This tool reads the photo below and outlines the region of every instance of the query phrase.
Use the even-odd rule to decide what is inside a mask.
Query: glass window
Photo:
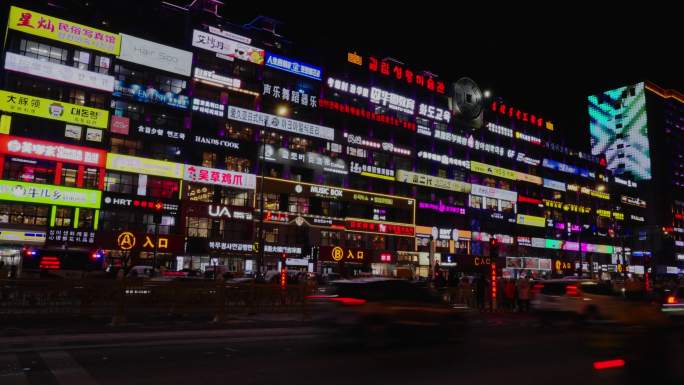
[[[23,225],[36,225],[47,226],[50,213],[50,207],[48,206],[25,205],[21,204],[0,204],[0,223]]]
[[[137,181],[138,177],[137,175],[125,174],[113,172],[107,172],[105,179],[105,191],[123,193],[129,194],[137,191]]]
[[[90,53],[86,51],[76,50],[74,54],[74,57],[73,62],[74,60],[73,66],[83,70],[88,70],[90,62],[91,57]]]
[[[78,228],[89,229],[93,228],[94,218],[94,214],[95,210],[93,209],[79,208]]]
[[[52,167],[42,166],[39,162],[13,158],[5,165],[5,170],[6,179],[26,182],[43,183],[52,184],[54,181],[54,171]]]
[[[241,126],[235,126],[231,123],[226,123],[225,127],[226,129],[226,136],[231,139],[237,140],[248,141],[252,139],[252,128]]]
[[[514,212],[514,203],[509,201],[502,200],[500,201],[501,207],[501,211],[504,212]]]
[[[175,94],[180,94],[186,87],[188,83],[184,80],[178,79],[160,75],[157,78],[157,82],[160,92],[171,92]]]
[[[124,139],[111,137],[111,150],[113,153],[129,155],[135,155],[140,153],[143,147],[142,142],[138,140]]]
[[[244,207],[251,206],[251,194],[245,191],[238,191],[225,189],[221,189],[221,204],[235,206]]]
[[[482,208],[483,204],[483,197],[471,195],[469,197],[469,207],[480,209]]]
[[[179,189],[179,185],[178,181],[172,180],[167,180],[156,177],[150,176],[149,175],[147,183],[147,195],[150,197],[161,198],[165,198],[170,199],[175,197],[178,193]]]
[[[225,161],[226,169],[232,171],[242,172],[249,173],[250,165],[250,161],[247,159],[239,158],[231,156],[226,156]]]
[[[96,55],[95,57],[94,66],[95,72],[103,73],[105,74],[109,73],[109,70],[111,66],[111,58],[110,58],[106,56]]]
[[[201,237],[205,238],[208,237],[211,222],[209,218],[187,217],[186,224],[186,235],[189,237]]]
[[[89,106],[95,107],[96,108],[107,109],[108,107],[106,103],[107,103],[107,98],[105,95],[101,94],[90,94],[89,101]]]
[[[81,90],[73,89],[73,87],[70,91],[69,98],[69,102],[75,104],[81,105],[85,105],[85,92]]]
[[[301,197],[289,196],[289,203],[288,208],[289,212],[295,213],[308,214],[309,212],[309,200],[305,197]]]
[[[216,154],[212,152],[203,152],[202,155],[202,166],[205,167],[214,168],[216,164]]]
[[[55,227],[67,227],[71,226],[72,222],[73,214],[73,208],[69,207],[58,207],[55,213]]]
[[[22,39],[20,43],[20,53],[25,56],[34,58],[43,61],[47,61],[60,64],[66,64],[68,50],[29,40]]]
[[[99,189],[99,170],[96,168],[86,168],[84,172],[84,188],[91,189]]]
[[[485,198],[485,208],[489,210],[492,210],[497,211],[498,209],[498,200],[494,198]]]
[[[61,179],[62,185],[70,187],[77,187],[77,181],[78,169],[65,166],[62,168]]]

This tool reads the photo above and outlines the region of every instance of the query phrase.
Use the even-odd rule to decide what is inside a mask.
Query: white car
[[[577,320],[586,320],[595,321],[599,320],[610,321],[625,324],[639,324],[665,321],[657,304],[649,300],[645,293],[625,293],[621,290],[616,290],[606,282],[584,279],[559,279],[542,281],[533,284],[531,305],[532,309],[543,317],[564,315]]]

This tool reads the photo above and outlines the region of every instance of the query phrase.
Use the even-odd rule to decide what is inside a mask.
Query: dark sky
[[[684,79],[680,57],[682,44],[681,12],[670,1],[662,4],[624,1],[613,4],[598,1],[545,5],[502,5],[491,1],[467,2],[435,1],[396,2],[358,1],[287,1],[279,2],[223,0],[222,14],[226,20],[239,25],[246,24],[258,15],[265,15],[284,22],[278,32],[300,47],[336,46],[342,54],[348,49],[362,53],[394,57],[415,70],[428,69],[449,82],[468,75],[484,89],[488,89],[511,104],[553,121],[567,144],[588,148],[586,95],[647,78],[664,87],[684,90]],[[125,11],[129,25],[120,28],[136,33],[149,27],[171,33],[177,27],[146,10],[157,0],[91,0],[89,8],[81,5],[87,0],[53,0],[53,4],[64,4],[67,9],[80,8],[85,12],[106,16],[110,7]],[[43,0],[14,0],[20,4],[47,3]],[[176,4],[189,4],[192,0],[169,0]]]

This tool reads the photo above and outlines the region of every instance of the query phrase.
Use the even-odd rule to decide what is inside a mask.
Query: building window
[[[250,167],[250,162],[248,159],[244,159],[231,156],[225,156],[225,163],[227,170],[240,172],[249,173]]]
[[[248,141],[252,139],[252,129],[248,127],[236,127],[229,123],[226,123],[226,136],[231,139],[235,140]]]
[[[249,193],[245,191],[239,191],[223,189],[221,191],[221,204],[233,206],[244,207],[250,206],[251,197]]]
[[[42,183],[52,184],[54,180],[54,171],[52,167],[41,166],[40,162],[23,160],[22,159],[12,158],[13,159],[5,164],[5,179],[27,182]]]
[[[105,95],[101,94],[90,94],[89,101],[89,106],[91,106],[97,108],[106,109],[108,108],[107,103],[107,98]]]
[[[86,168],[84,172],[84,188],[91,189],[99,189],[99,172],[97,168]]]
[[[125,174],[113,172],[107,172],[105,179],[105,191],[129,194],[137,192],[137,175]]]
[[[111,150],[113,153],[129,155],[134,155],[139,154],[143,147],[141,141],[137,140],[124,139],[120,138],[111,137]]]
[[[95,209],[80,208],[79,212],[78,225],[79,228],[88,229],[92,229],[94,221],[93,222]]]
[[[144,214],[142,220],[145,229],[144,231],[149,234],[154,234],[156,233],[166,235],[171,233],[175,225],[175,217],[171,216],[161,216],[159,224],[155,222],[155,214]]]
[[[338,231],[321,231],[320,235],[321,239],[321,246],[336,246],[341,244],[342,237],[341,236],[342,233]]]
[[[20,53],[25,56],[45,61],[62,64],[66,64],[68,53],[67,49],[64,49],[33,41],[22,39],[20,42]]]
[[[179,183],[176,181],[161,179],[153,176],[149,176],[147,183],[147,195],[150,197],[171,199],[177,196],[179,188]]]
[[[211,221],[209,218],[187,217],[186,220],[186,235],[189,237],[201,237],[206,238],[208,237]]]
[[[106,56],[96,55],[95,57],[94,66],[95,72],[101,73],[108,74],[111,66],[111,60],[110,58]]]
[[[205,167],[214,168],[216,164],[216,161],[217,157],[215,153],[211,152],[203,152],[202,155],[202,166]]]
[[[67,227],[71,226],[72,222],[73,214],[73,208],[69,207],[57,207],[55,214],[55,227]]]
[[[309,202],[308,198],[304,197],[300,197],[290,196],[289,201],[288,210],[293,213],[308,214],[309,212]]]
[[[85,105],[85,92],[81,90],[73,89],[70,90],[69,98],[69,102],[75,104],[81,105]]]
[[[21,204],[0,204],[0,223],[22,225],[32,225],[47,226],[50,213],[50,207],[48,206],[25,205]]]
[[[73,63],[74,61],[73,66],[80,69],[84,70],[88,70],[90,62],[91,56],[90,52],[84,51],[76,50],[74,54]]]
[[[61,179],[61,184],[65,186],[72,187],[77,187],[77,182],[78,168],[72,168],[65,166],[62,168]]]
[[[186,80],[177,79],[165,76],[157,76],[157,83],[159,86],[159,91],[167,92],[171,92],[175,94],[180,94],[186,88],[187,84]]]

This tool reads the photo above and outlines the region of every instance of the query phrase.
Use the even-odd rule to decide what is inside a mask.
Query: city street
[[[642,383],[635,374],[628,371],[635,367],[620,349],[621,339],[612,337],[610,332],[569,330],[565,327],[541,328],[533,318],[523,316],[494,314],[478,317],[471,322],[465,340],[454,342],[388,342],[383,346],[365,347],[355,343],[333,341],[319,329],[307,327],[174,332],[162,334],[158,339],[137,340],[134,333],[121,335],[110,342],[99,340],[97,335],[79,335],[77,340],[65,341],[57,345],[41,343],[36,339],[27,338],[28,343],[16,343],[22,339],[5,339],[0,357],[0,381],[3,385],[18,384],[232,384],[463,384],[609,384]],[[626,358],[626,367],[597,370],[593,368],[594,361]],[[653,367],[649,379],[660,369]],[[683,356],[676,352],[673,360]]]

